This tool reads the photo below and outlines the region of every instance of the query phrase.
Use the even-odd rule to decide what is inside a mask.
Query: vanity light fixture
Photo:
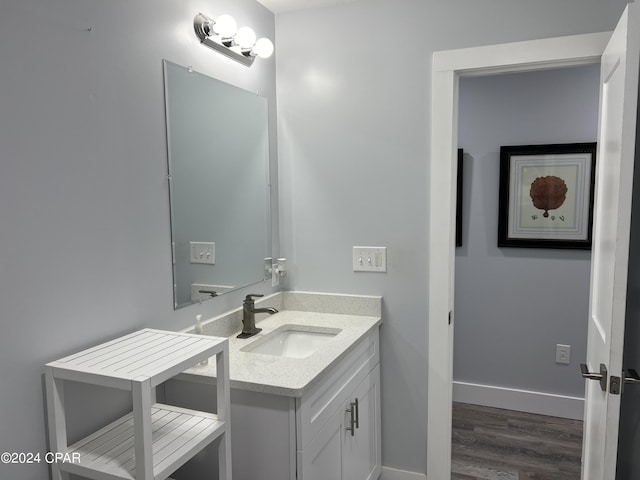
[[[215,20],[200,13],[194,17],[194,30],[201,43],[247,66],[252,65],[255,57],[268,58],[273,54],[274,48],[273,43],[267,38],[256,39],[256,34],[251,28],[247,27],[238,28],[235,20],[229,14],[221,15]]]

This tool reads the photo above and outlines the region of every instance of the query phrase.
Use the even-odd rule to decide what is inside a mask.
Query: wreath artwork
[[[530,194],[533,204],[536,208],[544,211],[543,217],[549,217],[548,211],[556,209],[563,205],[568,189],[566,183],[562,178],[555,176],[547,176],[543,177],[538,177],[531,185]]]

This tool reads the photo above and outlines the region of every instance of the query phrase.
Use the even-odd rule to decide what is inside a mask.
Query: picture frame
[[[498,247],[558,248],[563,249],[591,249],[596,152],[597,143],[586,143],[504,146],[500,150],[500,170],[499,193]]]

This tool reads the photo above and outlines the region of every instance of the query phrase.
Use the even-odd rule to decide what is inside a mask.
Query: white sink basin
[[[309,356],[320,349],[342,330],[335,328],[314,327],[298,325],[284,325],[252,343],[240,349],[241,351],[255,353],[292,358],[305,358]]]

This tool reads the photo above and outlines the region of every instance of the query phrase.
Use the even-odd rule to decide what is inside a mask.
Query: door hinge
[[[452,323],[452,311],[449,311],[448,316],[448,325],[451,325]]]
[[[617,395],[618,395],[622,392],[620,392],[621,386],[621,378],[616,376],[610,376],[610,385],[609,390],[610,394]]]

